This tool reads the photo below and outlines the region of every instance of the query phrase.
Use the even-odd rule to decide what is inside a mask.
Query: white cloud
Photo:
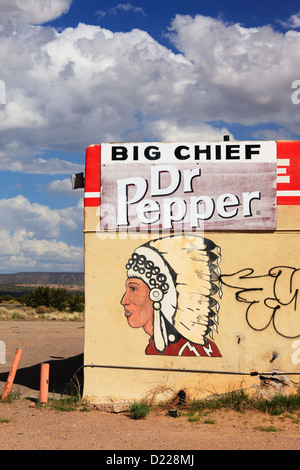
[[[119,3],[119,4],[109,10],[111,13],[116,14],[120,11],[128,12],[131,11],[135,13],[139,13],[143,15],[144,16],[146,15],[144,9],[141,7],[135,7],[130,3]]]
[[[103,10],[97,10],[95,13],[96,17],[99,19],[104,18],[106,16],[106,12]]]
[[[28,199],[20,195],[13,198],[0,200],[0,217],[5,223],[5,228],[0,229],[0,261],[1,271],[12,271],[15,267],[26,270],[30,268],[46,270],[83,270],[83,248],[63,241],[58,241],[63,230],[79,232],[82,228],[82,218],[83,212],[81,203],[76,206],[62,209],[52,209],[39,203],[30,203]]]
[[[300,10],[299,12],[290,16],[287,21],[280,21],[281,25],[287,28],[296,29],[300,28]]]
[[[194,17],[177,15],[172,23],[169,36],[181,53],[175,54],[161,45],[145,32],[137,29],[127,33],[114,33],[101,27],[83,24],[59,32],[50,27],[21,25],[14,35],[8,27],[0,31],[1,48],[0,53],[0,78],[6,83],[6,105],[0,109],[0,160],[2,169],[56,174],[81,172],[83,168],[58,159],[47,160],[41,153],[46,150],[77,151],[84,155],[87,145],[109,141],[123,141],[136,136],[142,140],[157,140],[168,136],[179,139],[186,135],[220,135],[231,122],[249,125],[275,123],[286,134],[299,134],[299,109],[291,102],[291,83],[299,77],[298,68],[300,56],[300,34],[292,30],[283,35],[268,26],[257,28],[244,28],[239,25],[229,25],[219,20],[198,15]],[[213,124],[222,121],[224,125]]]
[[[68,11],[73,0],[1,0],[1,11],[0,24],[4,24],[8,22],[15,24],[22,23],[41,24],[52,20],[60,16]]]
[[[137,30],[127,33],[113,33],[99,27],[81,24],[76,28],[68,28],[60,34],[50,28],[24,27],[14,37],[2,31],[2,47],[0,53],[0,62],[7,64],[3,69],[4,77],[7,87],[7,105],[0,111],[0,135],[2,146],[1,160],[3,168],[17,170],[43,172],[55,169],[52,161],[45,165],[43,161],[31,157],[42,149],[55,149],[79,151],[83,153],[88,145],[105,141],[118,140],[130,130],[139,127],[139,115],[160,114],[163,107],[171,113],[177,103],[172,104],[172,95],[177,94],[178,87],[191,82],[189,77],[184,78],[189,63],[181,56],[176,56],[153,40],[147,33]]]
[[[120,12],[131,12],[141,14],[142,16],[146,16],[146,14],[143,8],[141,7],[136,7],[134,6],[130,3],[120,3],[115,6],[110,8],[106,11],[102,10],[96,10],[95,15],[100,19],[106,16],[107,14],[112,15],[116,15]]]
[[[62,180],[54,180],[50,183],[44,188],[39,188],[40,191],[44,191],[51,195],[55,196],[61,194],[65,196],[79,197],[83,198],[83,192],[84,190],[79,188],[75,190],[72,189],[71,178],[66,178]]]
[[[54,271],[82,271],[83,267],[83,251],[82,247],[73,246],[61,241],[40,239],[35,238],[33,232],[28,232],[24,229],[17,231],[10,231],[6,229],[0,229],[1,244],[0,249],[0,253],[1,271],[6,272],[14,272],[15,270]]]
[[[228,134],[233,141],[233,136],[225,127],[217,128],[202,122],[198,122],[187,124],[184,122],[178,122],[174,119],[170,118],[171,119],[159,119],[145,123],[143,133],[147,133],[150,141],[160,141],[164,142],[171,141],[208,141],[222,141],[224,136]],[[138,132],[133,132],[128,135],[129,141],[142,141],[143,135]]]
[[[288,32],[284,35],[275,31],[269,26],[257,28],[243,28],[239,24],[227,25],[220,20],[201,16],[192,17],[177,15],[173,22],[170,34],[170,38],[187,59],[194,63],[194,72],[198,78],[197,84],[202,86],[203,96],[190,95],[194,98],[190,110],[194,112],[195,107],[204,111],[207,120],[222,119],[228,122],[238,122],[251,125],[263,122],[274,122],[281,126],[291,127],[296,133],[299,120],[299,112],[291,105],[290,92],[290,84],[298,74],[298,67],[300,56],[300,33]]]
[[[4,199],[0,200],[0,219],[5,222],[5,228],[10,231],[17,232],[25,228],[29,232],[33,234],[36,239],[45,239],[50,240],[59,237],[62,229],[75,230],[80,230],[82,226],[82,209],[79,205],[63,209],[51,209],[47,206],[37,203],[32,203],[22,195],[19,195],[10,199]]]

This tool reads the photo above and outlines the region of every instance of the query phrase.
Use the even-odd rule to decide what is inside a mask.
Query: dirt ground
[[[21,395],[11,403],[0,403],[0,450],[104,450],[105,459],[118,458],[123,455],[139,455],[137,451],[150,451],[153,460],[147,463],[158,463],[159,455],[173,450],[177,454],[190,455],[190,461],[183,457],[181,461],[191,467],[195,464],[201,450],[300,450],[300,417],[287,414],[272,416],[258,412],[248,411],[242,413],[231,411],[214,411],[194,422],[190,422],[184,412],[180,417],[174,418],[163,412],[158,413],[154,411],[143,420],[132,420],[127,412],[117,413],[110,413],[93,409],[89,411],[58,412],[45,407],[34,406],[39,394],[40,364],[46,362],[50,364],[50,377],[49,392],[54,391],[56,395],[63,392],[69,380],[83,363],[84,333],[84,324],[72,322],[53,322],[1,321],[0,326],[0,340],[6,344],[6,364],[0,364],[0,391],[2,395],[16,348],[22,349],[23,353],[12,391]]]

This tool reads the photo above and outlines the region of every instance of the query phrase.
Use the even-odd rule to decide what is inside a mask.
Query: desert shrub
[[[147,403],[147,402],[143,400],[139,402],[134,402],[129,409],[131,418],[136,420],[140,419],[144,419],[148,414],[150,412],[151,408]]]
[[[58,311],[83,312],[84,310],[84,296],[77,294],[71,294],[64,288],[52,288],[48,286],[40,286],[29,292],[29,293],[22,297],[21,301],[22,301],[24,305],[39,309],[37,313],[43,314],[47,313],[45,309],[50,309],[52,308]]]
[[[50,287],[46,286],[41,286],[34,289],[24,296],[22,298],[22,302],[26,305],[31,307],[36,308],[40,306],[50,307],[52,304],[51,291]]]
[[[8,294],[3,294],[5,295],[1,295],[0,298],[0,303],[3,302],[7,302],[14,301],[15,299],[12,295]]]
[[[55,308],[59,311],[63,311],[67,309],[68,305],[69,297],[69,295],[66,289],[62,288],[51,288],[51,301],[49,306]]]
[[[78,312],[82,313],[84,310],[85,305],[84,302],[84,296],[82,295],[76,294],[69,297],[69,308],[70,312]]]
[[[14,320],[25,320],[27,319],[27,315],[23,311],[17,310],[13,310],[11,313],[11,319]]]
[[[49,313],[50,309],[49,307],[46,307],[43,305],[40,306],[36,308],[36,313],[40,315],[44,315],[48,313]]]

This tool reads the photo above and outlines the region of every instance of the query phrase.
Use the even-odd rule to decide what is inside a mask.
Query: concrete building
[[[300,261],[300,142],[223,142],[136,143],[91,145],[86,152],[84,225],[86,315],[84,365],[84,397],[95,403],[123,403],[148,397],[158,400],[166,399],[183,389],[188,397],[200,398],[216,393],[223,393],[244,387],[252,389],[260,385],[260,375],[277,373],[292,377],[300,372]]]

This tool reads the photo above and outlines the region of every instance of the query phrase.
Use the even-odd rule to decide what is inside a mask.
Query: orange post
[[[41,365],[40,382],[40,403],[45,405],[48,401],[49,378],[49,370],[50,366],[46,363],[42,363]]]
[[[16,351],[10,370],[6,384],[2,397],[2,400],[6,399],[9,396],[15,377],[22,354],[22,349],[16,349]]]

